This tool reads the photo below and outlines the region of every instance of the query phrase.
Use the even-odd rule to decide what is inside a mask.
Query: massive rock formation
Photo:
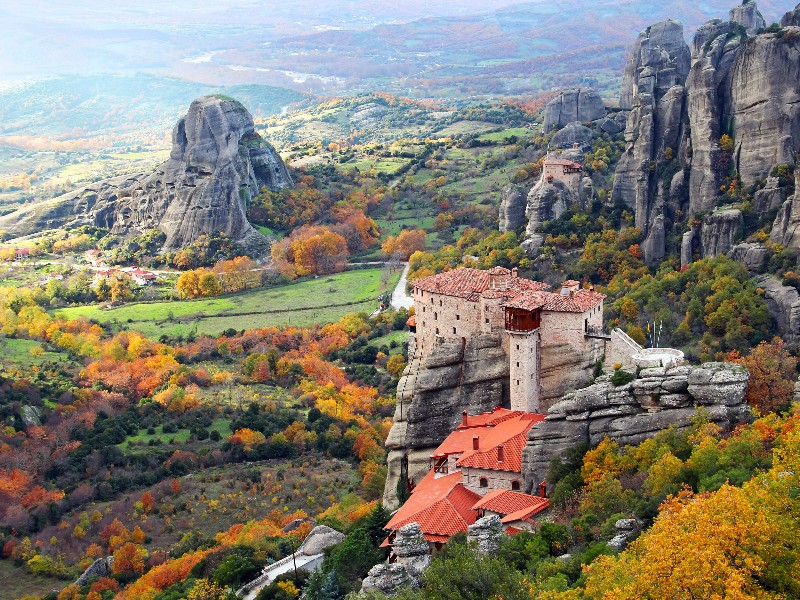
[[[743,218],[741,210],[732,208],[725,209],[716,211],[704,217],[701,232],[701,245],[703,256],[709,258],[726,255],[732,250],[743,234]]]
[[[583,123],[603,118],[605,114],[605,106],[599,95],[592,89],[580,88],[563,91],[555,98],[547,103],[544,110],[544,117],[543,128],[546,133],[576,121]]]
[[[690,51],[683,38],[683,26],[678,22],[669,20],[654,25],[641,33],[632,50],[625,69],[620,104],[623,109],[630,109],[625,132],[626,149],[618,163],[612,195],[612,199],[622,201],[635,210],[636,224],[646,236],[642,246],[647,261],[652,262],[663,257],[665,250],[665,231],[678,207],[668,205],[673,199],[670,193],[685,152],[686,131],[683,116],[685,109],[685,90],[683,86],[690,68]]]
[[[748,35],[753,36],[766,27],[765,19],[758,9],[755,0],[744,0],[741,4],[736,6],[730,10],[729,16],[729,20],[744,26]]]
[[[765,274],[756,278],[756,283],[758,287],[764,290],[763,295],[768,308],[775,319],[782,338],[791,345],[797,345],[800,341],[800,295],[794,287],[783,285],[780,280],[769,274]]]
[[[29,234],[44,228],[61,226],[70,221],[106,227],[119,236],[158,228],[166,234],[165,250],[181,248],[204,233],[221,232],[248,247],[264,246],[265,238],[251,227],[246,218],[247,203],[263,186],[276,190],[293,185],[288,170],[274,149],[256,133],[252,117],[243,105],[235,100],[219,96],[208,96],[194,101],[185,117],[173,129],[170,159],[153,172],[110,179],[58,198],[48,205],[22,209],[0,219],[0,228],[17,235]]]
[[[419,481],[430,468],[429,461],[431,453],[459,424],[463,410],[476,414],[508,403],[508,389],[509,365],[507,356],[502,348],[500,334],[485,334],[471,337],[465,344],[445,343],[436,347],[424,361],[418,358],[412,360],[398,383],[396,408],[393,425],[385,444],[389,451],[387,480],[383,504],[391,509],[397,506],[397,486],[404,472],[410,480]]]
[[[503,232],[513,231],[525,225],[526,221],[526,209],[527,203],[525,187],[517,185],[511,185],[503,190],[501,197],[501,201],[499,215],[499,230]]]
[[[709,213],[717,205],[723,180],[736,171],[745,187],[759,183],[779,164],[793,165],[800,146],[800,33],[800,9],[788,13],[782,20],[785,31],[764,33],[765,22],[754,1],[749,0],[731,9],[729,21],[711,20],[696,31],[690,50],[684,43],[680,24],[670,20],[654,25],[643,32],[632,49],[625,71],[620,103],[622,109],[630,109],[626,130],[626,149],[617,167],[612,197],[635,209],[636,223],[646,236],[642,246],[647,262],[657,261],[671,248],[669,243],[676,219]],[[702,256],[714,256],[731,250],[725,239],[717,237],[720,223],[714,218],[704,221]],[[774,183],[756,196],[756,213],[760,219],[783,200]],[[793,236],[792,205],[783,204],[772,240]],[[686,234],[683,245],[684,253],[691,243],[700,244],[699,236]],[[724,134],[731,138],[733,146],[720,145]]]
[[[523,472],[526,488],[529,492],[546,478],[551,459],[556,456],[564,457],[567,451],[580,443],[597,444],[606,436],[622,444],[637,444],[672,425],[682,430],[690,426],[698,407],[703,406],[710,420],[728,430],[740,421],[750,419],[750,408],[742,403],[747,386],[749,375],[743,367],[730,363],[706,363],[698,367],[681,366],[670,368],[659,367],[642,369],[638,377],[630,383],[616,387],[610,381],[610,376],[600,376],[595,384],[564,396],[563,400],[549,408],[545,421],[533,427],[529,433],[527,445],[523,453]]]

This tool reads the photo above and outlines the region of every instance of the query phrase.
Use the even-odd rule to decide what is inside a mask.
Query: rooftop
[[[517,296],[504,302],[503,306],[507,308],[516,308],[526,310],[540,309],[545,311],[583,313],[599,305],[606,296],[592,290],[582,289],[566,294],[551,292],[536,292]]]
[[[490,290],[492,277],[503,285],[489,291],[491,296],[513,298],[523,292],[542,290],[550,288],[547,284],[513,276],[510,270],[500,267],[495,267],[490,270],[483,270],[464,267],[415,280],[411,283],[415,288],[428,292],[463,298],[476,302],[482,294]]]
[[[518,520],[525,520],[547,509],[550,505],[549,499],[513,491],[503,490],[495,490],[487,494],[471,508],[478,510],[487,510],[504,516],[502,522],[510,522]]]
[[[456,533],[467,531],[467,526],[473,524],[477,518],[477,510],[471,508],[481,497],[463,486],[461,473],[457,472],[447,476],[436,478],[431,470],[415,488],[407,501],[394,515],[384,529],[395,530],[414,521],[419,524],[425,538],[429,541],[442,541],[442,536],[450,537]]]

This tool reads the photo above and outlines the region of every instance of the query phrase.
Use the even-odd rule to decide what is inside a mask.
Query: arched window
[[[487,488],[488,486],[488,479],[484,477],[481,477],[479,480],[479,487],[482,488]]]
[[[516,480],[513,480],[511,484],[511,489],[514,491],[519,491],[520,489],[520,482]]]

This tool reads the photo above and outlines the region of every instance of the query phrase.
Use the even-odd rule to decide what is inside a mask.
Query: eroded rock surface
[[[547,103],[544,110],[544,121],[543,126],[545,133],[576,121],[583,123],[603,118],[606,112],[604,104],[600,96],[593,90],[585,88],[564,90],[555,98]]]
[[[513,231],[520,228],[526,224],[526,214],[527,201],[525,187],[513,185],[504,189],[502,193],[499,214],[499,229],[503,232]]]
[[[630,383],[617,387],[612,384],[608,375],[599,377],[595,384],[566,395],[549,409],[545,421],[536,425],[530,430],[526,447],[523,453],[523,472],[528,492],[546,477],[551,459],[555,456],[564,457],[567,451],[580,443],[597,444],[606,436],[622,444],[638,444],[672,425],[681,430],[690,427],[698,407],[702,406],[711,421],[729,431],[737,422],[751,418],[750,408],[742,403],[750,376],[744,367],[730,363],[705,363],[699,367],[679,366],[671,368],[657,367],[645,369]]]
[[[468,540],[477,544],[478,551],[484,554],[490,555],[496,553],[500,547],[500,539],[504,533],[504,528],[500,517],[495,514],[479,518],[473,525],[469,525],[467,535]]]
[[[265,186],[272,190],[291,187],[292,181],[285,165],[275,150],[255,130],[252,117],[244,106],[236,100],[220,96],[207,96],[194,101],[185,117],[178,122],[172,133],[172,148],[169,160],[152,172],[110,179],[58,198],[48,205],[24,208],[0,219],[0,227],[13,235],[24,235],[47,228],[60,227],[68,222],[106,227],[117,235],[133,234],[157,228],[166,234],[165,250],[178,249],[190,243],[203,233],[223,233],[248,248],[266,246],[266,239],[249,224],[246,217],[247,203]]]

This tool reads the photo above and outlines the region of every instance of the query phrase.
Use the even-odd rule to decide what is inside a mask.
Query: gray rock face
[[[728,209],[716,211],[704,217],[701,233],[703,257],[712,258],[728,254],[742,237],[744,223],[742,214],[739,209]]]
[[[754,211],[759,218],[764,216],[772,210],[780,208],[785,200],[782,191],[779,187],[779,178],[775,177],[768,177],[765,187],[755,192],[754,196],[753,207]]]
[[[795,26],[800,26],[800,4],[798,4],[793,10],[786,13],[781,19],[780,24],[782,27]]]
[[[605,116],[605,106],[599,95],[591,89],[581,88],[562,91],[558,96],[546,104],[544,111],[544,121],[543,126],[545,133],[573,122],[587,122],[596,120]]]
[[[695,213],[706,212],[714,206],[725,169],[720,162],[721,149],[719,143],[726,123],[730,123],[730,104],[720,91],[730,87],[729,76],[730,70],[742,42],[740,31],[735,24],[714,20],[701,27],[694,38],[692,52],[694,61],[687,83],[687,102],[688,118],[691,125],[691,143],[692,151],[690,181],[690,212]]]
[[[759,273],[764,270],[769,252],[766,246],[755,243],[748,243],[746,242],[735,245],[728,254],[728,257],[744,265],[751,273]]]
[[[251,115],[240,102],[222,97],[210,96],[193,101],[187,114],[173,129],[171,157],[152,173],[121,177],[98,183],[55,200],[50,207],[27,209],[3,217],[1,227],[13,234],[22,235],[48,227],[60,226],[70,221],[107,227],[115,234],[122,235],[160,228],[167,236],[164,249],[180,249],[204,233],[221,232],[250,248],[265,245],[266,241],[246,220],[247,203],[264,185],[272,190],[290,187],[292,183],[288,170],[274,149],[256,133]]]
[[[685,109],[685,93],[684,86],[690,65],[690,51],[683,38],[683,26],[677,21],[665,21],[650,27],[640,34],[631,52],[625,69],[620,105],[623,109],[630,110],[625,131],[626,148],[617,166],[612,194],[613,199],[622,201],[635,210],[636,224],[645,234],[645,241],[642,245],[647,262],[659,260],[665,253],[665,234],[671,215],[677,207],[670,207],[673,175],[682,168],[686,134],[683,116]]]
[[[627,112],[616,112],[615,114],[609,115],[601,122],[600,126],[603,131],[612,134],[622,133],[626,128],[627,116]]]
[[[512,185],[504,189],[502,193],[499,214],[499,229],[503,232],[513,231],[523,226],[526,222],[526,218],[525,214],[527,203],[525,188],[521,186],[516,186]]]
[[[568,124],[554,134],[550,142],[551,147],[560,148],[570,148],[577,144],[581,147],[587,146],[593,138],[593,133],[591,129],[583,125],[580,122],[576,121]]]
[[[781,206],[777,214],[770,233],[770,239],[787,247],[792,248],[800,248],[800,184],[800,169],[795,168],[795,194],[787,199]]]
[[[96,559],[78,578],[75,582],[75,584],[81,587],[86,585],[93,580],[105,577],[110,576],[114,560],[112,555],[107,557]]]
[[[418,578],[422,573],[430,565],[430,548],[428,542],[424,538],[420,526],[416,523],[410,523],[398,529],[393,546],[393,551],[397,558],[397,562],[404,567],[412,578]]]
[[[569,449],[580,443],[597,444],[606,436],[622,444],[638,444],[671,425],[681,429],[689,427],[699,405],[705,408],[711,420],[728,430],[737,422],[749,418],[749,407],[742,404],[749,375],[743,367],[730,363],[706,363],[698,367],[681,366],[669,368],[660,367],[641,370],[640,376],[628,384],[617,387],[611,385],[609,376],[599,377],[595,384],[566,395],[549,409],[545,421],[536,425],[530,430],[526,447],[523,453],[523,473],[527,490],[531,490],[546,477],[551,459],[555,456],[563,457]]]
[[[779,331],[786,342],[792,345],[800,344],[800,295],[794,287],[783,285],[780,280],[769,274],[764,274],[756,278],[757,285],[764,290],[763,296],[771,313],[776,320]]]
[[[730,10],[730,21],[738,23],[745,27],[748,35],[752,36],[766,27],[765,19],[758,9],[755,1],[751,0],[747,0]]]
[[[358,595],[363,596],[370,592],[378,592],[390,597],[398,595],[404,589],[414,589],[418,587],[418,582],[411,577],[403,566],[399,564],[395,564],[379,563],[371,568],[367,575],[362,582],[361,592]]]
[[[345,537],[344,534],[330,527],[323,525],[316,525],[311,531],[305,539],[299,550],[304,554],[310,556],[324,552],[324,550],[342,543]]]
[[[642,524],[638,519],[619,519],[615,524],[616,535],[606,543],[616,552],[621,552],[641,532]]]
[[[469,541],[477,543],[478,551],[484,554],[494,554],[500,549],[499,541],[504,533],[503,523],[498,515],[493,514],[479,519],[472,525],[468,526],[468,530],[467,537]]]
[[[491,410],[508,402],[507,382],[509,375],[508,359],[502,348],[500,336],[495,334],[484,334],[470,338],[462,351],[461,344],[443,344],[434,349],[424,363],[418,358],[412,360],[398,383],[397,402],[393,425],[385,444],[389,452],[387,481],[384,494],[384,505],[392,509],[398,505],[396,493],[404,462],[408,462],[408,478],[417,481],[429,470],[429,457],[432,452],[460,422],[462,411],[467,410],[471,415]]]
[[[527,195],[525,216],[529,221],[525,232],[529,235],[539,232],[545,222],[558,218],[570,208],[578,205],[579,199],[560,181],[548,182],[542,177]]]

